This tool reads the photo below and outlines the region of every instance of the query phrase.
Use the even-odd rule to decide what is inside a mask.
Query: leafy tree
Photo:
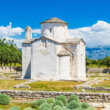
[[[12,66],[13,63],[16,67],[17,62],[18,63],[21,64],[21,53],[18,49],[16,45],[12,39],[12,41],[8,40],[8,41],[5,39],[0,39],[0,62],[1,66],[8,66],[8,65]]]

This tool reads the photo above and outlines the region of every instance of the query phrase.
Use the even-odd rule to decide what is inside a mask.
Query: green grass
[[[96,64],[92,64],[87,66],[87,68],[104,68],[104,69],[107,69],[108,67],[106,65],[100,65],[100,67],[97,65]],[[109,68],[110,68],[110,67]]]
[[[103,87],[110,88],[110,80],[106,80],[99,82],[99,83],[92,86],[93,87]]]
[[[9,110],[10,107],[15,106],[15,105],[20,107],[21,110],[25,109],[23,108],[31,107],[32,105],[32,103],[11,103],[8,105],[0,105],[0,108],[3,108],[3,110]]]
[[[67,81],[66,81],[39,81],[35,82],[28,85],[31,87],[31,90],[42,91],[73,91],[74,86],[77,85],[82,84],[82,82]]]
[[[24,80],[16,80],[8,79],[10,80],[4,79],[0,79],[0,90],[10,90],[14,89],[13,86],[18,85],[24,82],[27,82]]]
[[[67,81],[38,81],[33,83],[27,84],[32,88],[28,89],[30,88],[12,88],[16,85],[18,85],[22,83],[26,82],[26,80],[19,80],[7,79],[9,80],[5,79],[0,79],[0,90],[21,90],[36,91],[75,91],[73,89],[75,85],[78,85],[83,83],[81,82]]]

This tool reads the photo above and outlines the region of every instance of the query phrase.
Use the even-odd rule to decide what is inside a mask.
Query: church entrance
[[[70,56],[60,56],[59,59],[59,76],[61,80],[66,80],[70,78]]]

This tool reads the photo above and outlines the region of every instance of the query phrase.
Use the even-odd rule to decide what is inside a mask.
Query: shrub
[[[19,110],[21,109],[17,106],[13,106],[9,109],[12,110]]]
[[[62,110],[70,110],[68,108],[64,107],[63,106]]]
[[[76,109],[73,110],[84,110],[86,109],[78,108]]]
[[[82,109],[86,109],[91,106],[87,103],[85,102],[84,102],[82,104],[81,102],[81,107]]]
[[[56,100],[53,98],[48,98],[47,101],[47,103],[51,104],[52,103]]]
[[[38,107],[38,110],[42,110],[46,108],[51,109],[51,105],[46,102],[42,104]]]
[[[60,95],[56,97],[56,100],[58,100],[62,101],[65,106],[67,104],[67,100],[65,96],[64,95]]]
[[[74,95],[71,95],[68,99],[68,103],[72,101],[78,101],[79,103],[79,99],[78,96]]]
[[[58,105],[54,106],[53,110],[62,110],[62,107]]]
[[[33,110],[33,109],[29,107],[24,109],[22,110]]]
[[[0,94],[0,104],[3,105],[8,105],[10,102],[10,96],[9,96],[5,94]]]
[[[41,110],[52,110],[50,108],[46,107]]]
[[[86,109],[84,110],[96,110],[91,106]]]
[[[53,103],[52,108],[54,108],[54,106],[59,105],[61,107],[65,106],[64,105],[62,101],[58,100],[57,100]]]
[[[80,108],[80,103],[75,101],[71,101],[71,102],[67,104],[67,108],[71,109],[75,109]]]
[[[47,102],[43,99],[38,99],[40,100],[37,100],[32,103],[32,107],[38,107],[45,102]]]

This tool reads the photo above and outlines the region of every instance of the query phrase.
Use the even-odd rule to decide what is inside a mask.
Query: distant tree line
[[[8,41],[5,39],[0,39],[0,66],[13,66],[11,65],[16,66],[16,64],[21,64],[21,55],[22,55],[20,51],[18,49],[16,45],[13,40],[8,40]]]
[[[103,59],[96,59],[98,60],[88,59],[90,58],[86,57],[86,64],[87,66],[92,65],[96,65],[100,68],[103,64],[104,65],[108,68],[110,68],[110,56],[108,56]]]

